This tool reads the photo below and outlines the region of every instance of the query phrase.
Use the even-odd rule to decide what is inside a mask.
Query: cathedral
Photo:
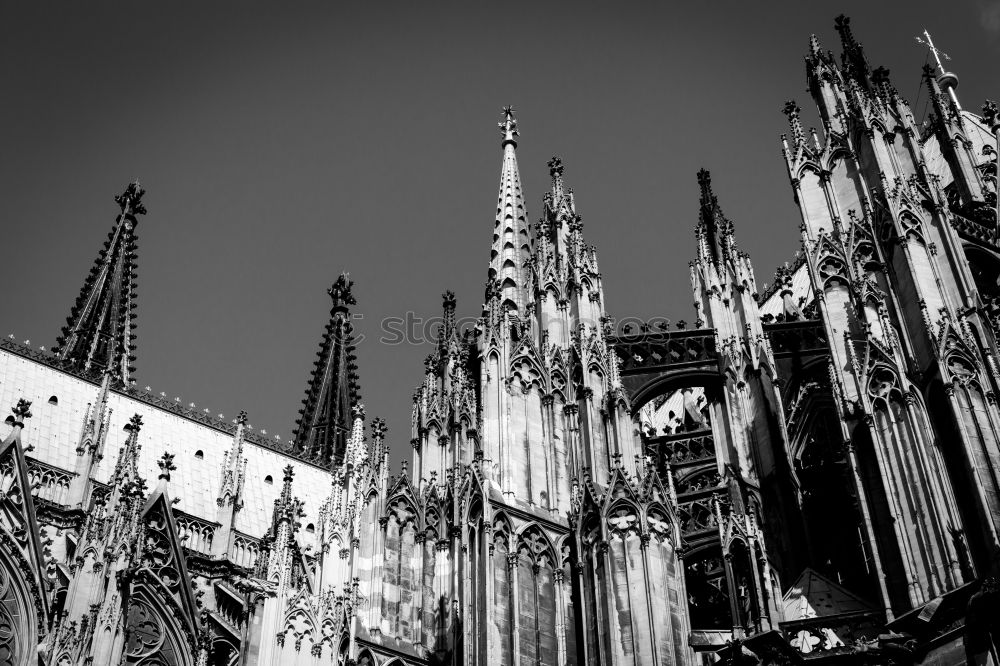
[[[872,67],[847,18],[839,17],[840,57],[810,39],[805,76],[823,128],[806,131],[795,101],[784,105],[790,128],[781,143],[794,198],[801,212],[801,251],[766,284],[758,280],[707,170],[696,174],[701,196],[690,273],[695,312],[689,324],[617,327],[561,160],[553,157],[539,217],[530,222],[517,159],[517,123],[509,106],[500,119],[501,172],[484,299],[476,327],[460,331],[453,293],[443,295],[443,322],[414,394],[409,442],[364,411],[351,324],[354,284],[342,274],[328,291],[332,305],[292,440],[284,442],[249,427],[245,412],[229,421],[135,386],[137,229],[146,212],[137,183],[115,198],[119,214],[51,350],[0,340],[0,405],[10,412],[0,436],[0,665],[339,666],[783,665],[787,664],[1000,665],[1000,233],[997,190],[998,110],[989,102],[978,115],[960,105],[957,76],[940,66],[923,69],[933,114],[920,125],[883,68]]]

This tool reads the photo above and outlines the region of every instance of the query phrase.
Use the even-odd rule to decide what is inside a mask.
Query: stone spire
[[[842,56],[842,63],[845,74],[853,79],[865,89],[869,89],[869,77],[870,67],[862,45],[856,40],[850,26],[850,18],[842,14],[836,17],[835,22],[836,29],[841,39],[843,51]]]
[[[350,429],[351,407],[360,400],[353,332],[348,306],[356,304],[352,291],[353,283],[345,273],[340,275],[328,292],[332,300],[330,319],[325,330],[298,421],[293,444],[294,454],[327,467],[343,462]]]
[[[489,279],[499,281],[503,302],[522,310],[525,304],[524,269],[529,256],[529,240],[526,209],[516,156],[518,129],[513,109],[508,106],[503,108],[503,120],[498,124],[502,137],[503,157],[495,226],[489,273]]]
[[[121,195],[115,197],[121,212],[82,289],[53,350],[57,357],[72,367],[97,374],[109,371],[117,385],[128,385],[134,368],[131,364],[135,360],[134,327],[136,260],[136,241],[135,228],[138,216],[147,213],[141,199],[145,191],[136,183],[131,183]]]
[[[712,188],[710,172],[702,168],[697,175],[700,191],[700,211],[697,232],[699,240],[699,253],[703,255],[715,265],[719,266],[729,259],[734,247],[732,222],[724,215]]]

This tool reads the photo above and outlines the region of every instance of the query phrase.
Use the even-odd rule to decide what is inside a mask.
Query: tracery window
[[[383,617],[388,623],[388,634],[409,640],[412,638],[412,624],[414,596],[418,591],[418,583],[415,579],[413,568],[413,559],[416,540],[415,518],[416,514],[412,507],[403,500],[398,500],[390,506],[385,535],[385,562],[383,572]]]
[[[551,666],[556,663],[557,655],[555,622],[556,618],[554,582],[554,557],[548,541],[538,528],[532,526],[522,533],[518,541],[517,561],[518,615],[518,628],[520,663],[529,663],[541,666]]]

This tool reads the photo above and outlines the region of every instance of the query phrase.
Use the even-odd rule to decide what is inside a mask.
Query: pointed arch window
[[[556,633],[555,620],[556,616],[554,582],[555,557],[548,540],[537,527],[531,526],[518,538],[517,563],[518,628],[520,662],[551,666],[557,662]]]
[[[415,511],[409,503],[402,499],[398,499],[390,505],[385,525],[385,556],[383,572],[383,619],[389,635],[408,640],[412,638],[412,621],[414,610],[414,599],[418,591],[419,581],[415,580],[413,565],[414,552],[416,541]]]

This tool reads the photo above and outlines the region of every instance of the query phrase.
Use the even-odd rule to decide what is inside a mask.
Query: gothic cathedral
[[[997,215],[997,108],[987,103],[981,116],[960,107],[955,74],[927,66],[924,77],[934,114],[921,126],[882,68],[872,68],[846,17],[839,17],[840,59],[811,39],[806,60],[808,86],[822,121],[822,133],[804,131],[796,103],[785,103],[791,132],[781,142],[795,199],[801,211],[801,252],[761,286],[705,171],[699,171],[700,211],[690,272],[696,310],[693,325],[617,327],[605,304],[601,273],[558,157],[548,162],[552,188],[542,196],[541,217],[530,226],[517,160],[517,123],[509,106],[502,115],[500,183],[482,316],[474,330],[458,330],[454,295],[444,295],[444,323],[414,396],[409,446],[393,436],[400,472],[389,473],[386,427],[362,408],[349,311],[356,303],[346,274],[330,288],[331,308],[294,437],[286,443],[249,427],[245,413],[228,420],[135,387],[136,243],[144,190],[132,184],[116,199],[120,213],[51,351],[0,340],[0,403],[12,410],[0,435],[0,665],[339,666],[514,665],[1000,664],[1000,408],[1000,230]]]

